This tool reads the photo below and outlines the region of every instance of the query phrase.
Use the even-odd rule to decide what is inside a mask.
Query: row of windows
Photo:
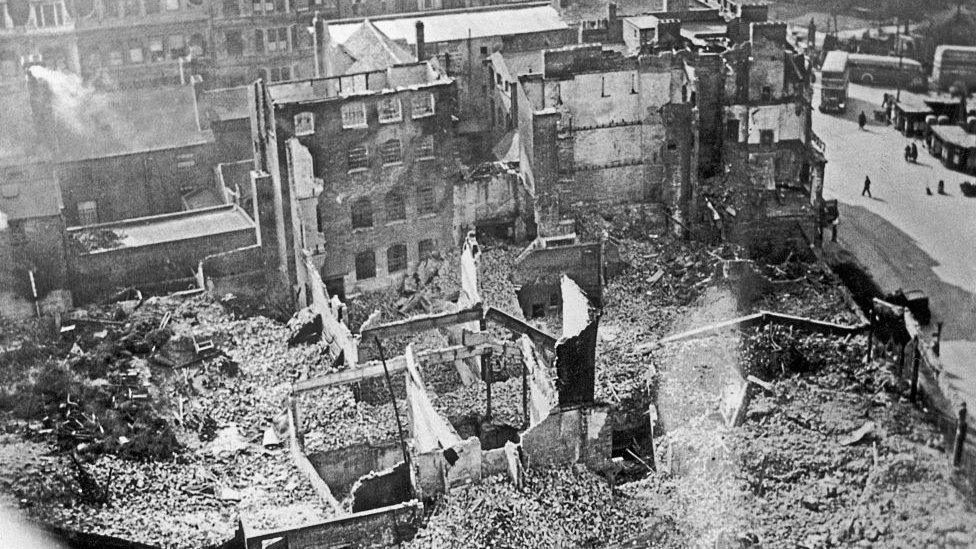
[[[366,196],[353,201],[351,205],[351,214],[352,228],[368,228],[374,226],[374,217],[372,201]],[[384,200],[384,206],[387,221],[406,220],[406,196],[404,191],[397,189],[388,192]],[[417,213],[423,215],[437,212],[437,205],[435,191],[432,184],[424,183],[417,190]]]
[[[132,39],[124,43],[109,44],[105,51],[93,51],[88,58],[89,66],[114,65],[121,65],[125,63],[153,63],[179,59],[188,55],[201,56],[206,52],[207,44],[202,34],[196,33],[189,36],[179,34],[151,37],[143,39]]]
[[[387,260],[387,273],[392,274],[407,270],[407,245],[400,243],[390,245],[386,252]],[[357,253],[355,257],[355,269],[357,281],[376,277],[376,261],[375,252],[371,250]],[[425,239],[418,242],[418,255],[421,261],[425,259],[435,250],[436,242],[432,239]]]
[[[342,128],[361,128],[367,126],[366,107],[365,103],[359,102],[351,102],[341,106]],[[398,122],[402,120],[402,108],[400,97],[396,96],[382,98],[377,105],[379,123],[387,123]],[[434,97],[432,93],[426,92],[418,92],[411,95],[411,118],[416,119],[434,115]]]
[[[401,141],[397,139],[391,139],[380,145],[379,152],[383,165],[395,164],[403,161],[403,154]],[[369,152],[366,146],[356,146],[347,150],[347,167],[349,171],[368,168],[369,162]],[[434,138],[432,134],[418,137],[415,143],[415,157],[419,159],[434,158]]]
[[[726,122],[725,129],[727,140],[738,142],[740,139],[740,121],[736,119],[731,119]],[[772,129],[759,129],[759,141],[761,145],[773,145],[775,142],[775,131]]]

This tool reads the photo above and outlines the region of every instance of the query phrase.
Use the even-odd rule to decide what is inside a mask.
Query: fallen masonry
[[[628,235],[609,228],[622,262],[608,279],[598,308],[569,277],[560,278],[560,314],[526,320],[509,273],[517,267],[518,250],[488,247],[477,264],[462,255],[431,262],[431,275],[405,293],[365,295],[344,303],[328,295],[310,264],[310,305],[287,324],[235,314],[232,296],[184,295],[144,299],[134,291],[70,314],[55,341],[31,327],[4,332],[0,393],[6,431],[0,447],[4,495],[34,518],[60,527],[163,547],[305,547],[409,544],[416,547],[575,546],[680,547],[695,546],[966,546],[973,541],[973,515],[952,488],[942,452],[951,454],[952,442],[907,402],[906,363],[894,343],[865,363],[868,326],[832,273],[819,263],[791,258],[771,266],[744,260],[737,249]],[[480,281],[463,282],[476,266]]]

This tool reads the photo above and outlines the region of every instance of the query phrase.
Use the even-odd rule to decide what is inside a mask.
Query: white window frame
[[[429,117],[435,115],[435,103],[434,94],[429,92],[420,92],[413,95],[411,101],[411,117],[414,119]],[[418,109],[418,104],[420,99],[425,99],[421,105],[425,104],[429,106],[428,110],[422,110]]]
[[[180,0],[163,0],[163,11],[178,11],[180,8]]]
[[[97,201],[82,201],[77,203],[76,208],[80,226],[84,226],[93,225],[98,223]]]
[[[366,115],[365,104],[361,102],[344,103],[340,108],[342,121],[342,126],[344,129],[357,128],[364,128],[368,126]],[[355,120],[351,120],[355,110],[358,115]]]
[[[435,140],[433,135],[422,135],[418,137],[418,143],[415,152],[417,159],[428,159],[435,158]],[[429,143],[429,147],[425,146]]]
[[[402,105],[399,97],[395,96],[381,98],[377,105],[380,123],[394,123],[402,121]],[[388,109],[387,106],[395,106],[395,109]],[[395,110],[395,114],[391,113]],[[387,113],[388,110],[392,112]]]
[[[300,136],[313,135],[315,132],[315,126],[314,113],[308,112],[301,112],[294,116],[295,135]]]
[[[403,160],[403,147],[402,142],[398,139],[392,139],[383,143],[380,148],[382,162],[384,166],[402,164]],[[388,146],[393,147],[388,150]]]

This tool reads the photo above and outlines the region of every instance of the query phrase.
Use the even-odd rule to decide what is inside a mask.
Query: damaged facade
[[[383,287],[413,271],[419,261],[442,246],[453,246],[455,238],[451,231],[453,219],[452,185],[459,175],[451,116],[454,109],[454,81],[442,75],[426,61],[365,73],[309,80],[268,87],[259,82],[254,88],[254,115],[252,129],[256,146],[255,167],[283,189],[287,226],[283,226],[288,243],[289,276],[302,296],[306,282],[299,263],[307,249],[333,296]]]

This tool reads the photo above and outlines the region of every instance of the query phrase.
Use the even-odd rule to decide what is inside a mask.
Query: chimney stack
[[[617,18],[617,9],[618,7],[616,3],[610,2],[607,7],[608,25],[612,25]]]
[[[416,32],[416,56],[418,61],[425,61],[425,46],[424,23],[418,20],[415,24]]]

